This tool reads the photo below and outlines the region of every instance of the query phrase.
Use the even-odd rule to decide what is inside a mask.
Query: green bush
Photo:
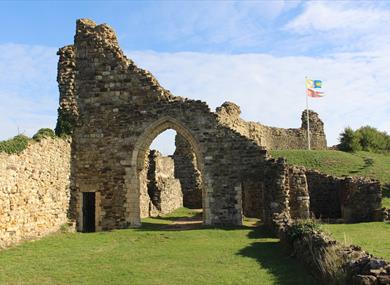
[[[30,138],[24,135],[20,134],[11,139],[4,141],[0,141],[0,152],[4,152],[10,154],[16,154],[21,152],[26,149],[30,140]]]
[[[344,129],[344,132],[340,134],[340,139],[339,149],[343,151],[351,152],[355,152],[361,150],[373,152],[390,152],[390,136],[385,132],[381,132],[375,128],[368,126],[364,126],[354,131],[349,127]]]
[[[350,152],[355,152],[361,150],[360,139],[359,134],[353,131],[353,129],[349,127],[348,127],[346,128],[345,128],[343,133],[340,134],[340,139],[339,149],[343,151]]]
[[[33,139],[36,141],[40,141],[44,138],[54,138],[55,136],[55,134],[53,130],[49,128],[40,128],[36,134],[34,134]]]
[[[314,220],[310,219],[305,219],[307,220],[299,220],[295,221],[288,232],[288,236],[293,240],[300,238],[305,235],[313,233],[315,231],[321,231],[321,225]]]

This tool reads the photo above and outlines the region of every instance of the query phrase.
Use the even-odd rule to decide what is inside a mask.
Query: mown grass
[[[309,151],[305,150],[271,150],[271,155],[275,157],[285,157],[290,164],[301,165],[312,169],[316,169],[327,174],[339,176],[364,176],[379,180],[381,182],[383,193],[383,207],[390,207],[390,154],[381,154],[361,151],[361,152],[352,153],[330,150],[326,150],[322,151],[316,150]]]
[[[362,247],[363,249],[376,256],[390,260],[390,223],[378,222],[371,222],[369,223],[345,224],[324,224],[323,227],[326,231],[330,232],[337,240],[344,244],[354,244]]]
[[[233,228],[213,228],[196,225],[185,230],[172,224],[176,219],[196,215],[191,211],[182,209],[173,214],[159,218],[151,218],[143,220],[143,228],[86,234],[78,233],[62,233],[47,237],[39,241],[26,243],[11,249],[0,251],[0,284],[165,284],[316,284],[315,280],[294,260],[287,256],[278,240],[262,227],[255,227],[248,221],[245,226]]]

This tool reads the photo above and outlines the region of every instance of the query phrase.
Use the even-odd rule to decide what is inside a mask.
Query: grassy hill
[[[381,182],[383,191],[383,205],[386,207],[390,207],[390,154],[380,154],[368,152],[363,152],[349,153],[338,151],[328,150],[322,151],[314,150],[310,151],[304,150],[275,150],[270,152],[272,156],[277,157],[282,156],[286,158],[288,163],[292,164],[306,166],[304,167],[315,169],[328,174],[339,176],[364,176],[377,179]]]

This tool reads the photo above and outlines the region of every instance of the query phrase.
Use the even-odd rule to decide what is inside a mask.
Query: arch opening
[[[206,203],[206,193],[203,181],[203,161],[202,152],[199,143],[191,132],[182,124],[173,118],[165,117],[148,126],[140,137],[135,145],[132,155],[132,167],[127,170],[128,183],[127,194],[127,206],[128,224],[131,226],[137,226],[141,225],[141,218],[166,214],[176,209],[184,206],[190,208],[203,210],[203,222],[207,221],[209,214],[204,206]],[[162,153],[152,148],[160,147],[169,142],[171,146],[166,146],[162,149]],[[161,141],[156,144],[155,141]]]

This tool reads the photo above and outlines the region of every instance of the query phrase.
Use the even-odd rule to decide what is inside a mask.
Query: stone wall
[[[341,178],[328,175],[310,169],[306,173],[310,195],[310,209],[316,218],[331,219],[341,219],[345,222],[357,222],[382,220],[381,197],[381,191],[380,182],[360,177],[347,177]]]
[[[301,118],[302,123],[300,128],[295,128],[285,129],[266,126],[259,123],[243,121],[240,117],[241,110],[239,106],[231,102],[226,102],[217,108],[218,119],[222,124],[231,128],[243,135],[254,141],[259,145],[269,149],[307,149],[307,112],[303,110]],[[323,123],[319,117],[318,114],[310,110],[309,113],[309,121],[311,136],[311,145],[312,149],[326,149],[327,146]]]
[[[175,177],[179,179],[180,181],[183,194],[183,202],[185,207],[195,209],[202,208],[202,187],[201,174],[197,167],[196,157],[194,152],[191,148],[190,144],[178,133],[175,138],[175,144],[176,148],[173,155],[175,171]]]
[[[58,51],[56,55],[59,55],[58,70],[59,70],[57,78],[60,96],[58,112],[58,117],[56,126],[55,131],[58,136],[64,134],[68,135],[72,134],[78,117],[78,109],[76,101],[75,88],[75,75],[76,71],[75,60],[75,51],[73,46],[65,46]]]
[[[348,246],[341,244],[335,240],[328,234],[324,233],[321,229],[311,228],[310,224],[306,224],[304,231],[300,223],[287,219],[276,221],[276,230],[281,241],[290,251],[294,257],[303,263],[322,284],[359,285],[369,285],[390,284],[390,262],[371,255],[357,246],[352,245]]]
[[[148,180],[148,192],[150,199],[150,216],[155,216],[167,214],[183,206],[183,196],[180,183],[180,181],[174,177],[174,160],[170,157],[162,156],[157,150],[151,150],[149,156],[149,165],[147,178]]]
[[[202,176],[201,187],[202,192],[203,220],[205,224],[223,225],[227,224],[240,225],[242,221],[242,211],[241,182],[246,179],[259,179],[263,176],[261,165],[266,161],[262,149],[251,140],[219,122],[216,114],[212,112],[206,103],[174,96],[160,85],[156,79],[147,71],[139,68],[125,56],[120,48],[114,30],[107,25],[97,25],[86,18],[77,22],[73,48],[75,56],[61,62],[58,70],[60,79],[64,69],[61,65],[73,60],[75,68],[74,84],[69,84],[67,88],[72,89],[79,114],[74,125],[72,154],[74,170],[75,190],[72,196],[75,203],[72,210],[76,215],[78,227],[81,223],[80,192],[96,192],[99,197],[99,230],[139,226],[146,183],[146,156],[151,143],[156,136],[167,129],[173,129],[187,140],[196,157],[196,165]]]
[[[10,155],[4,153],[0,153],[0,248],[14,244],[24,240],[34,239],[59,230],[61,226],[68,223],[68,215],[70,192],[70,142],[62,139],[43,139],[42,141],[31,143],[28,148],[18,155],[14,154]]]

